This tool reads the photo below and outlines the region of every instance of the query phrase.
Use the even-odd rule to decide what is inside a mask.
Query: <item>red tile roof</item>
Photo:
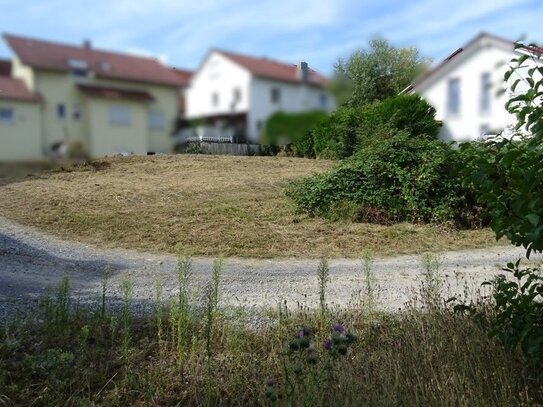
[[[188,85],[193,74],[193,71],[173,67],[169,69],[176,75],[177,75],[180,80],[184,85],[182,86],[188,86]]]
[[[83,93],[93,96],[114,99],[127,99],[137,101],[152,101],[154,100],[153,96],[144,90],[138,90],[128,89],[113,87],[102,86],[83,84],[79,84],[78,87]]]
[[[0,76],[0,99],[4,99],[21,101],[30,102],[40,102],[41,98],[37,95],[31,92],[21,80],[12,78],[5,76]]]
[[[24,64],[37,68],[52,70],[67,71],[71,68],[67,65],[69,60],[85,61],[97,77],[129,81],[144,82],[172,86],[183,86],[184,82],[175,73],[155,59],[118,53],[96,49],[86,46],[76,46],[56,43],[7,34],[3,37]]]
[[[260,58],[231,52],[217,49],[215,51],[221,54],[242,66],[257,76],[288,82],[300,83],[302,82],[298,75],[298,66],[265,58]],[[324,87],[329,83],[329,79],[323,75],[311,69],[308,82],[313,85]]]
[[[11,76],[11,61],[9,60],[4,59],[0,59],[0,76]]]

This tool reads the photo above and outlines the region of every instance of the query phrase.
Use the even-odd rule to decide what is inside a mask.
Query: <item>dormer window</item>
[[[72,59],[68,60],[68,65],[70,69],[71,75],[75,77],[87,77],[89,69],[88,63],[86,61],[82,60],[75,59]]]
[[[103,61],[99,63],[100,70],[105,71],[107,71],[106,72],[111,70],[111,64],[107,62]]]

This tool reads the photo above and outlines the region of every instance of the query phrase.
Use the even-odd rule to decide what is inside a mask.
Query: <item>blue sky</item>
[[[0,31],[71,43],[80,43],[88,37],[96,47],[140,54],[157,56],[169,64],[194,69],[211,46],[298,63],[306,59],[312,67],[324,73],[332,72],[334,63],[341,57],[347,57],[354,49],[366,47],[368,39],[378,35],[388,38],[395,46],[417,46],[423,55],[438,61],[483,30],[513,39],[525,34],[530,41],[543,42],[543,0],[299,0],[152,0],[97,0],[82,2],[71,0],[0,0]],[[0,47],[0,56],[9,56],[10,52],[3,41]]]

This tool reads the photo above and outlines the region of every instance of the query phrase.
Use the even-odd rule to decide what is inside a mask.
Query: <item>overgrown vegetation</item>
[[[7,405],[253,405],[530,405],[543,402],[540,377],[536,368],[527,364],[523,355],[514,349],[505,350],[497,340],[488,337],[486,319],[475,320],[449,309],[439,297],[439,268],[433,256],[426,257],[422,292],[402,312],[382,315],[364,301],[342,310],[327,306],[326,283],[329,278],[326,261],[322,261],[314,284],[321,298],[317,312],[303,307],[292,309],[280,302],[278,309],[249,314],[243,309],[223,309],[219,307],[221,263],[216,261],[209,285],[201,293],[193,289],[190,257],[181,256],[179,262],[179,296],[165,304],[159,279],[151,315],[138,315],[131,311],[134,302],[129,280],[123,280],[120,314],[111,309],[80,308],[70,301],[69,282],[64,280],[56,295],[46,301],[45,313],[3,326],[0,332],[0,403]],[[364,262],[364,275],[371,277],[371,262],[369,254]],[[489,310],[481,303],[478,309],[490,318]],[[371,281],[363,295],[371,295]]]
[[[543,68],[540,51],[518,42],[517,47],[521,55],[511,61],[510,70],[505,74],[504,81],[512,83],[510,89],[513,93],[520,84],[524,85],[525,90],[509,100],[506,105],[509,112],[517,116],[516,130],[519,134],[513,139],[499,137],[490,141],[484,154],[473,154],[475,147],[466,145],[465,150],[472,152],[472,167],[476,170],[467,172],[479,190],[492,215],[491,226],[498,238],[505,236],[515,245],[524,247],[528,258],[532,252],[543,252],[543,171],[541,165],[543,158],[543,108],[541,104],[543,94],[540,90],[543,86]],[[520,348],[528,359],[529,364],[540,369],[543,363],[543,279],[540,268],[522,268],[519,262],[508,264],[504,269],[511,277],[502,276],[486,284],[493,285],[494,309],[496,316],[492,321],[490,334],[499,338],[508,350]]]
[[[306,135],[313,138],[313,155],[320,158],[341,159],[349,157],[358,151],[379,144],[385,139],[392,138],[397,131],[401,131],[413,138],[419,138],[427,140],[436,140],[439,128],[435,118],[435,109],[417,95],[399,95],[357,107],[344,106],[339,108]]]
[[[329,171],[298,181],[293,181],[285,192],[300,210],[311,214],[333,219],[349,219],[357,221],[381,223],[407,222],[452,222],[457,226],[477,227],[485,224],[487,217],[483,206],[479,203],[476,191],[469,184],[465,184],[459,174],[464,167],[467,153],[453,149],[443,142],[413,136],[407,132],[396,130],[378,143],[362,148],[353,156],[345,160]]]
[[[314,157],[313,139],[311,136],[311,130],[328,116],[324,111],[313,111],[297,113],[287,113],[280,111],[275,113],[267,119],[261,142],[265,145],[269,145],[278,147],[281,146],[287,147],[293,155],[301,157]]]

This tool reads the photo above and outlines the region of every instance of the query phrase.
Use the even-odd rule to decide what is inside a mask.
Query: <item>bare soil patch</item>
[[[38,177],[0,186],[0,215],[53,233],[61,237],[104,246],[142,249],[155,252],[175,252],[177,247],[187,249],[195,256],[228,256],[263,258],[282,257],[314,258],[323,257],[358,257],[366,249],[378,256],[487,247],[497,245],[490,230],[459,231],[432,225],[401,224],[386,226],[361,223],[336,223],[296,213],[282,191],[289,180],[324,171],[333,165],[333,161],[275,157],[241,157],[190,155],[170,156],[112,158],[64,171],[49,172]]]

